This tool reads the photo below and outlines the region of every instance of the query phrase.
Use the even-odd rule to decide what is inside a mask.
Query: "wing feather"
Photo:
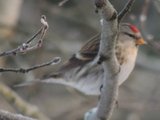
[[[99,48],[100,39],[98,38],[100,38],[100,34],[98,34],[96,35],[86,42],[84,45],[77,54],[72,55],[72,56],[68,61],[63,64],[59,70],[61,72],[65,72],[67,69],[67,71],[72,69],[73,68],[80,67],[78,66],[83,66],[94,59],[96,56],[98,52]]]

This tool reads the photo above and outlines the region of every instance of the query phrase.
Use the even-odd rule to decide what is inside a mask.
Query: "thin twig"
[[[43,15],[42,14],[41,20],[40,20],[42,24],[42,27],[29,39],[25,42],[21,44],[21,45],[16,48],[12,50],[7,51],[0,53],[0,57],[12,55],[15,55],[19,53],[25,53],[31,50],[37,49],[38,48],[42,46],[42,42],[46,33],[47,30],[49,26],[46,20],[46,17]],[[40,35],[40,37],[37,44],[33,46],[30,46],[31,42],[39,35]]]
[[[4,111],[0,110],[0,120],[36,120],[38,119],[34,119],[29,117],[24,116],[20,114],[11,113],[7,111]]]
[[[17,110],[25,115],[35,118],[37,118],[39,120],[50,120],[47,116],[42,113],[37,107],[38,106],[36,106],[32,104],[30,104],[22,98],[15,92],[10,88],[1,82],[0,83],[0,93],[11,105],[15,105],[14,106]],[[4,120],[8,120],[9,119],[5,119]],[[1,120],[3,120],[3,119],[0,119]],[[14,120],[13,118],[12,120]]]
[[[160,0],[154,0],[153,3],[159,15],[160,15]]]
[[[132,6],[135,1],[136,0],[129,0],[125,6],[122,10],[118,15],[118,22],[120,22],[126,15],[130,10]]]
[[[60,57],[55,57],[54,59],[48,62],[40,64],[41,65],[36,65],[32,67],[28,68],[16,68],[18,69],[10,68],[0,68],[0,72],[10,72],[23,73],[27,73],[33,70],[34,70],[44,67],[51,65],[53,65],[57,64],[61,61]]]
[[[160,55],[160,42],[158,42],[152,39],[148,39],[146,38],[147,43],[148,43],[153,50],[159,55]]]
[[[144,3],[143,8],[142,6],[142,11],[139,18],[140,18],[141,27],[143,27],[141,28],[145,27],[145,25],[147,18],[147,14],[149,9],[150,3],[152,1],[148,0],[145,0]]]
[[[60,6],[62,6],[70,0],[61,0],[63,1],[59,2],[58,6],[62,7]]]
[[[148,17],[147,14],[149,9],[150,3],[152,1],[148,0],[145,0],[144,3],[144,7],[143,5],[142,11],[140,15],[139,20],[140,25],[142,34],[143,34],[144,38],[147,42],[148,44],[151,48],[152,49],[158,54],[160,55],[160,51],[159,53],[160,49],[160,42],[155,41],[153,36],[148,33],[146,28],[146,24],[147,18]]]

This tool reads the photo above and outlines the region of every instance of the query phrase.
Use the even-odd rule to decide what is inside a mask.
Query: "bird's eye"
[[[134,34],[128,33],[129,32],[125,32],[123,33],[134,39],[138,39],[139,37]]]

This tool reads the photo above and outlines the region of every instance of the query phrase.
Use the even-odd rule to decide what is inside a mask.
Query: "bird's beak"
[[[136,45],[143,45],[148,43],[142,38],[136,40]]]

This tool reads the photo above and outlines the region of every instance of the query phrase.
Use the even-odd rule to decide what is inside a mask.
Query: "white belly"
[[[119,80],[118,84],[121,85],[126,79],[127,81],[127,79],[132,71],[135,65],[134,63],[136,62],[131,60],[129,62],[122,65],[121,66],[121,70],[119,74]]]
[[[77,73],[78,69],[74,69],[65,73],[63,77],[64,78],[54,79],[49,79],[45,82],[54,83],[55,83],[67,85],[72,87],[82,92],[87,95],[99,95],[100,93],[100,88],[102,84],[103,76],[103,69],[101,65],[98,65],[90,70],[89,70],[88,74],[85,75],[80,77],[79,79],[75,79],[75,74]],[[119,85],[121,85],[128,77],[132,71],[135,65],[136,53],[135,51],[135,54],[129,55],[128,58],[127,62],[122,65],[121,64],[121,69],[119,73]]]
[[[97,67],[92,69],[87,75],[83,77],[84,76],[80,77],[77,81],[73,75],[75,71],[76,73],[76,70],[70,71],[69,72],[69,73],[66,73],[64,78],[54,79],[49,79],[45,82],[54,83],[56,83],[65,85],[70,86],[87,95],[99,95],[100,93],[100,88],[102,84],[103,78],[103,68],[100,66]],[[130,62],[132,63],[128,63],[121,66],[121,70],[119,74],[120,74],[119,77],[119,85],[121,85],[128,77],[132,71],[134,67],[133,61]],[[96,70],[98,67],[99,71]],[[73,71],[73,74],[70,73],[72,73]]]

